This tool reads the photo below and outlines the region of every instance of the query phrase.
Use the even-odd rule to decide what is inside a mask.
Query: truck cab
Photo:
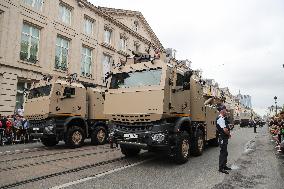
[[[98,135],[98,133],[93,133],[98,125],[98,123],[102,123],[98,126],[103,126],[103,142],[105,142],[107,137],[106,119],[100,115],[102,119],[96,119],[98,114],[94,115],[95,109],[88,104],[88,100],[92,101],[93,97],[97,94],[101,94],[105,91],[92,88],[86,88],[83,84],[62,79],[53,79],[46,81],[42,81],[34,85],[30,90],[25,103],[25,113],[24,115],[30,123],[30,129],[31,135],[37,138],[40,138],[42,142],[45,146],[53,146],[62,140],[69,146],[74,147],[78,147],[82,145],[85,138],[91,137],[94,141],[98,141],[97,136],[92,136],[93,134]],[[97,107],[104,96],[99,97],[93,102],[93,106],[97,105]],[[100,112],[104,112],[102,108]]]
[[[157,152],[165,152],[174,158],[177,163],[183,163],[187,161],[191,152],[196,155],[201,155],[204,147],[206,130],[205,117],[205,110],[198,106],[204,106],[204,100],[202,97],[202,87],[198,80],[192,77],[193,71],[180,65],[175,64],[163,57],[157,59],[153,59],[145,55],[142,59],[135,56],[126,64],[113,70],[108,89],[105,95],[105,107],[104,111],[108,119],[112,121],[110,137],[110,141],[112,145],[120,145],[122,153],[127,156],[137,155],[141,149]],[[197,86],[201,87],[194,90],[191,88]],[[192,120],[197,117],[201,122]]]

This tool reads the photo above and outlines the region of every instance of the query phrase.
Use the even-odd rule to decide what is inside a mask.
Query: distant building
[[[243,106],[247,108],[252,108],[251,97],[250,95],[242,95],[239,91],[239,93],[236,97]]]

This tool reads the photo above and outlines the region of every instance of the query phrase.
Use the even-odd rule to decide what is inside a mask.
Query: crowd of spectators
[[[282,112],[276,116],[272,117],[269,122],[269,129],[272,136],[276,143],[276,148],[278,152],[283,152],[284,154],[284,112]]]
[[[28,130],[29,126],[29,122],[23,117],[23,108],[19,108],[15,113],[15,114],[7,116],[2,116],[0,113],[0,145],[8,144],[12,144],[22,142],[27,142],[31,139],[30,138]]]

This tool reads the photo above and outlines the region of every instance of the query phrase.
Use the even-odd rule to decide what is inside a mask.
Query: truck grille
[[[47,115],[44,115],[38,114],[36,115],[25,115],[25,118],[28,120],[39,120],[39,121],[47,118]]]
[[[152,130],[153,126],[152,124],[148,125],[150,124],[146,125],[147,124],[143,125],[129,125],[121,124],[117,124],[115,125],[116,129],[117,129],[121,131],[139,131],[143,132]]]
[[[120,122],[127,122],[131,123],[138,122],[142,122],[146,123],[151,122],[150,115],[148,114],[132,115],[122,115],[114,114],[116,115],[112,115],[112,120]]]
[[[32,120],[34,121],[29,121],[30,123],[30,127],[33,128],[33,127],[42,128],[46,125],[46,120]]]

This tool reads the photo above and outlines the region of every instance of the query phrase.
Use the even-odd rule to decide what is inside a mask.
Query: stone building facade
[[[23,102],[24,90],[30,87],[32,83],[41,80],[43,74],[49,74],[58,75],[64,77],[69,73],[77,73],[79,81],[104,85],[104,77],[110,71],[112,66],[125,60],[126,55],[130,55],[132,50],[153,53],[155,49],[164,50],[162,45],[140,12],[109,8],[97,7],[85,0],[0,0],[0,114],[8,115],[13,114],[14,110],[21,106]]]

